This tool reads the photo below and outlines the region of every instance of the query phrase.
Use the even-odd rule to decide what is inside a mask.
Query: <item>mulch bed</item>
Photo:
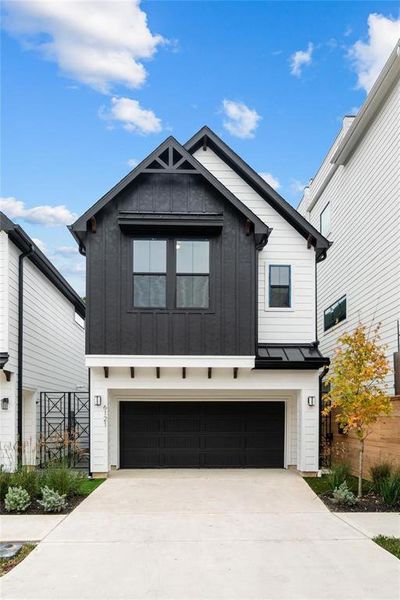
[[[332,500],[330,491],[319,495],[320,498],[329,509],[333,512],[399,512],[400,508],[400,503],[392,506],[385,504],[378,495],[371,491],[364,495],[361,499],[358,499],[356,505],[338,504]]]
[[[61,515],[69,514],[73,510],[88,496],[86,495],[81,495],[79,496],[74,496],[67,500],[67,507],[62,512],[56,513],[44,512],[43,508],[38,504],[36,500],[32,500],[30,505],[27,510],[22,513],[12,512],[5,511],[4,502],[0,502],[0,514],[11,515],[48,515],[52,514]]]

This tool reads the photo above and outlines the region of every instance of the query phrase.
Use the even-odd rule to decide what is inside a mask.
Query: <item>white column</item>
[[[298,470],[305,472],[313,472],[318,471],[319,467],[319,388],[318,373],[317,373],[312,386],[299,390],[298,395]],[[309,406],[308,398],[314,398],[314,406]]]
[[[103,474],[109,471],[108,441],[109,421],[109,405],[107,379],[102,368],[92,368],[90,371],[90,469],[93,474],[99,473]],[[95,396],[101,396],[101,405],[95,406]]]

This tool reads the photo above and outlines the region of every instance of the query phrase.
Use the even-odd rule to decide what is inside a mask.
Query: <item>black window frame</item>
[[[214,252],[213,238],[206,236],[199,236],[186,234],[178,235],[154,235],[144,234],[130,237],[130,265],[129,276],[130,284],[128,289],[130,298],[128,312],[174,312],[178,313],[187,312],[209,313],[214,312],[212,292],[213,287],[212,282],[213,277],[212,258]],[[134,243],[137,240],[153,240],[166,241],[166,272],[160,274],[166,276],[166,307],[153,307],[135,306],[134,299]],[[209,273],[190,273],[186,275],[195,276],[208,276],[208,307],[177,307],[177,286],[176,282],[179,275],[185,275],[185,272],[177,274],[177,267],[176,244],[179,241],[206,241],[209,245]],[[139,273],[138,271],[137,275],[158,275],[159,273]]]
[[[136,237],[132,239],[132,271],[131,275],[132,279],[132,306],[137,310],[143,309],[160,310],[165,310],[167,306],[168,301],[167,290],[167,281],[168,259],[168,240],[165,238],[159,238],[153,237],[147,236],[149,237]],[[157,271],[134,271],[134,245],[135,241],[163,241],[166,243],[165,250],[165,272]],[[154,305],[144,306],[136,306],[134,301],[134,297],[135,291],[134,282],[135,276],[155,276],[161,276],[165,277],[165,306],[158,306]]]
[[[292,270],[291,265],[285,264],[270,264],[268,272],[268,307],[273,310],[288,310],[292,308]],[[272,268],[280,268],[285,266],[289,271],[289,282],[287,286],[277,286],[272,284]],[[284,287],[288,289],[288,306],[272,306],[272,289],[275,287]]]
[[[343,295],[336,301],[324,310],[323,316],[324,332],[326,332],[347,319],[347,296]],[[334,314],[335,307],[340,307],[340,303],[344,301],[344,310],[341,313],[339,309],[339,318],[334,319],[333,318],[331,322],[327,323],[327,311],[331,311],[333,316]]]

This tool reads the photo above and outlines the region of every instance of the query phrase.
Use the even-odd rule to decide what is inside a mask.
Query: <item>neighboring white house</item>
[[[398,43],[356,117],[345,117],[342,128],[316,175],[306,189],[298,210],[333,243],[326,260],[318,266],[317,300],[318,310],[318,329],[322,352],[331,357],[338,338],[344,331],[351,330],[361,321],[367,325],[381,323],[382,342],[387,345],[387,356],[393,366],[394,354],[399,350],[398,323],[400,316],[400,47]],[[389,391],[395,393],[393,372],[388,379]],[[396,392],[400,395],[400,373]]]
[[[106,474],[113,468],[188,467],[293,467],[302,472],[316,472],[319,467],[319,374],[329,361],[320,354],[317,341],[315,283],[316,263],[324,260],[330,243],[236,154],[206,126],[184,145],[169,137],[71,226],[71,231],[87,259],[87,330],[86,363],[90,370],[91,410],[91,470],[94,475]]]
[[[84,359],[84,328],[85,306],[82,300],[19,225],[15,224],[0,212],[0,459],[0,464],[13,469],[17,456],[18,441],[22,437],[22,459],[27,465],[36,463],[37,429],[37,407],[40,392],[53,391],[58,392],[88,389],[88,377]]]

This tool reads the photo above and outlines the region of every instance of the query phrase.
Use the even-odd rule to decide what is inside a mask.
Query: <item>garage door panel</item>
[[[284,451],[284,402],[171,402],[120,402],[120,464],[123,468],[186,467],[282,467]]]

